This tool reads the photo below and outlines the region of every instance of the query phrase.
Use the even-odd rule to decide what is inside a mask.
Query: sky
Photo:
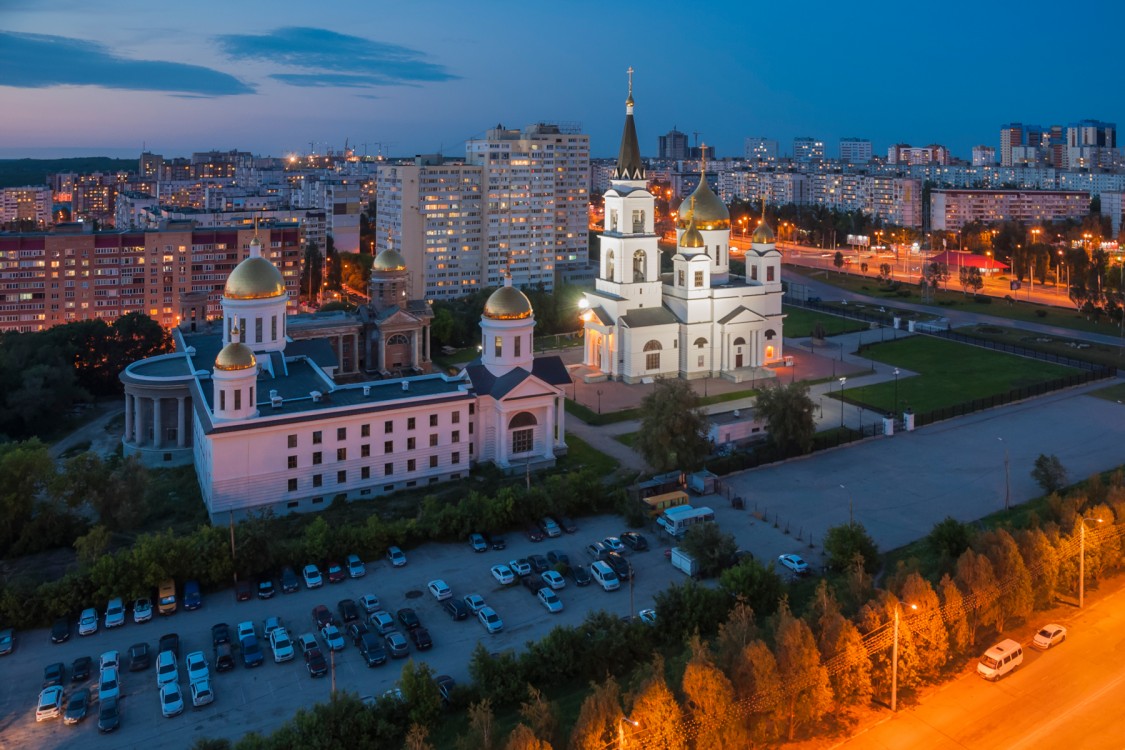
[[[635,116],[643,154],[655,155],[658,136],[675,127],[726,156],[742,156],[744,136],[776,138],[784,155],[797,135],[821,138],[833,157],[840,137],[869,138],[877,155],[894,143],[943,144],[964,159],[976,143],[997,147],[1002,123],[1066,124],[1088,118],[1125,124],[1116,46],[1099,40],[1095,30],[1118,28],[1125,19],[1125,3],[1100,5],[1095,27],[1082,23],[1088,42],[1064,42],[1056,27],[1080,23],[1056,3],[950,0],[942,4],[889,2],[677,2],[509,1],[247,0],[164,2],[121,0],[0,0],[0,157],[136,156],[144,149],[172,157],[210,149],[237,149],[277,156],[353,146],[359,154],[399,156],[439,152],[462,156],[465,143],[500,123],[511,129],[542,121],[576,124],[590,136],[592,157],[617,155],[629,67],[634,68]]]

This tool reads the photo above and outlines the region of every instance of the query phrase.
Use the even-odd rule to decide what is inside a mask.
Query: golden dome
[[[214,365],[216,370],[229,371],[245,370],[256,367],[256,359],[251,349],[241,342],[231,342],[222,349],[217,356]]]
[[[393,249],[388,248],[377,255],[373,262],[372,267],[372,271],[401,271],[406,270],[406,264],[404,258],[398,252]]]
[[[770,226],[763,220],[755,229],[751,236],[751,242],[754,244],[775,244],[775,234]]]
[[[507,285],[500,288],[489,297],[484,306],[483,315],[488,318],[498,320],[515,320],[529,318],[532,314],[532,307],[528,298],[520,290]]]
[[[247,300],[280,297],[286,294],[285,282],[281,273],[274,264],[264,257],[253,255],[239,263],[229,276],[224,287],[223,296],[229,299]]]
[[[731,225],[729,210],[723,202],[710,188],[705,178],[701,178],[699,185],[693,193],[679,207],[678,228],[687,228],[692,199],[694,199],[694,216],[698,229],[706,231],[713,230],[729,230]]]
[[[683,248],[697,249],[705,247],[705,242],[701,233],[697,228],[693,217],[691,217],[688,228],[680,238],[679,246]]]

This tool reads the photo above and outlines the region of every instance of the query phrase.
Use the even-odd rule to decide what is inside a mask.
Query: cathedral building
[[[282,276],[255,238],[222,289],[222,320],[174,329],[176,352],[131,363],[122,373],[126,411],[124,450],[150,466],[193,464],[211,520],[220,521],[267,509],[277,513],[317,510],[337,499],[354,500],[465,477],[474,465],[487,461],[511,472],[550,466],[566,451],[564,392],[569,376],[559,357],[532,357],[534,314],[528,298],[507,280],[486,302],[481,320],[483,346],[480,358],[455,374],[434,373],[430,359],[429,325],[433,315],[426,302],[407,300],[407,269],[400,254],[388,248],[374,260],[369,301],[356,312],[286,316],[288,296]]]
[[[600,263],[594,291],[585,293],[583,318],[585,340],[584,365],[597,371],[586,379],[603,378],[635,383],[659,377],[699,378],[722,377],[736,381],[763,376],[757,369],[782,361],[781,253],[776,249],[773,232],[763,221],[752,236],[751,249],[746,252],[746,276],[735,276],[729,271],[731,223],[728,209],[707,184],[705,163],[698,188],[680,205],[677,223],[677,246],[670,274],[661,271],[661,252],[654,226],[655,198],[648,189],[634,122],[631,80],[624,129],[618,159],[605,195],[605,230],[600,236]]]

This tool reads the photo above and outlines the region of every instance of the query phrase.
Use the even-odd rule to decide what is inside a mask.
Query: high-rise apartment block
[[[851,164],[862,164],[871,160],[872,156],[872,145],[870,140],[851,137],[840,138],[839,145],[840,161]]]
[[[816,162],[823,161],[825,157],[824,144],[821,140],[809,137],[797,137],[793,139],[793,157],[796,162]]]
[[[935,144],[924,147],[913,147],[907,144],[896,144],[888,148],[887,163],[892,164],[904,164],[908,165],[929,164],[948,164],[951,159],[947,147]]]
[[[0,226],[9,226],[19,229],[43,229],[52,221],[52,194],[50,189],[44,186],[26,186],[24,187],[12,187],[0,189]]]
[[[996,160],[996,150],[991,147],[983,145],[972,146],[972,164],[974,167],[994,165]]]
[[[779,155],[778,142],[775,140],[762,137],[747,137],[744,141],[744,148],[745,158],[750,161],[772,162],[777,160]]]
[[[658,154],[660,159],[665,160],[683,160],[688,158],[689,148],[687,135],[675,129],[673,129],[666,134],[658,137]]]
[[[970,222],[980,222],[986,225],[1002,221],[1039,222],[1081,217],[1089,212],[1090,193],[1073,191],[973,190],[933,190],[931,194],[931,225],[933,230],[957,231]]]

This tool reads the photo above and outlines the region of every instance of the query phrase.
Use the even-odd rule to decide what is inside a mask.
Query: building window
[[[340,441],[346,440],[347,434],[347,427],[338,427],[337,430],[337,440]]]
[[[438,458],[435,454],[429,457],[429,464],[430,468],[438,468]]]
[[[315,474],[312,478],[312,487],[322,487],[322,474]]]
[[[391,476],[393,473],[393,463],[386,463],[384,467],[384,472],[385,476]]]
[[[298,487],[298,480],[295,478],[290,478],[288,481],[288,491],[292,492],[297,491]]]
[[[706,347],[708,342],[706,338],[701,337],[694,340],[694,347],[701,349]]]
[[[337,461],[346,461],[347,452],[346,448],[338,448],[337,451]]]
[[[390,454],[394,452],[393,441],[385,441],[384,446],[384,454]]]
[[[452,432],[451,438],[451,442],[455,444],[460,442],[460,432],[456,430]]]
[[[437,433],[429,435],[429,439],[430,443],[430,447],[438,447],[438,441],[439,437]]]
[[[429,417],[429,427],[437,427],[439,419],[437,414],[431,414]]]
[[[520,454],[530,452],[534,446],[534,429],[524,429],[518,430],[512,432],[512,454]]]
[[[416,469],[416,459],[408,459],[407,464],[407,472],[414,472]]]
[[[361,427],[361,437],[370,437],[370,424],[362,424]]]
[[[518,357],[521,356],[521,337],[517,336],[514,339],[514,356]]]
[[[646,369],[651,370],[658,370],[660,367],[660,351],[662,348],[661,344],[655,340],[651,340],[644,345],[644,351],[646,354]]]
[[[452,424],[460,424],[460,411],[456,411],[452,413]]]
[[[771,282],[775,280],[775,267],[771,266],[766,266],[766,281]]]
[[[225,400],[226,391],[221,389],[219,394],[220,398],[220,402],[219,407],[220,411],[226,410],[226,398]]]
[[[695,272],[694,277],[694,285],[697,289],[703,287],[704,283],[704,272],[700,270]]]
[[[361,467],[361,479],[366,480],[370,478],[370,467],[366,466]]]
[[[474,423],[469,423],[468,427],[468,431],[470,435],[474,434]]]
[[[298,468],[297,460],[297,456],[288,456],[288,469],[294,469]]]
[[[416,439],[413,437],[409,437],[407,440],[407,450],[410,451],[415,450],[416,446]]]
[[[407,421],[407,430],[414,430],[416,426],[416,417],[409,417]]]
[[[393,431],[393,421],[385,421],[384,426],[384,430],[385,434],[391,434]]]
[[[342,470],[337,472],[337,484],[346,484],[347,480],[347,474],[346,470]]]
[[[361,458],[365,458],[370,456],[370,444],[362,444],[361,447]]]
[[[701,354],[697,359],[697,367],[702,368],[704,365],[704,358]]]
[[[677,275],[677,285],[681,287],[686,285],[685,270],[678,270]]]
[[[271,340],[276,341],[278,337],[277,326],[277,316],[273,315],[271,318]]]
[[[263,322],[261,318],[255,318],[255,328],[256,342],[260,344],[263,340]]]
[[[322,462],[322,453],[318,451],[313,453],[312,460],[313,465],[320,465]]]
[[[502,356],[502,342],[503,340],[501,336],[495,336],[494,339],[494,356],[498,358]]]
[[[452,455],[452,464],[456,465],[460,463],[460,453],[455,451]]]
[[[312,441],[315,446],[322,443],[322,431],[314,431],[312,437]]]
[[[236,411],[241,409],[241,397],[242,389],[234,389],[234,408]]]
[[[757,266],[750,266],[750,279],[754,281],[758,280],[758,271]]]
[[[288,437],[288,447],[292,449],[298,447],[298,438],[296,434],[289,434]]]
[[[475,414],[475,403],[470,403],[469,406],[469,415],[471,416]]]

